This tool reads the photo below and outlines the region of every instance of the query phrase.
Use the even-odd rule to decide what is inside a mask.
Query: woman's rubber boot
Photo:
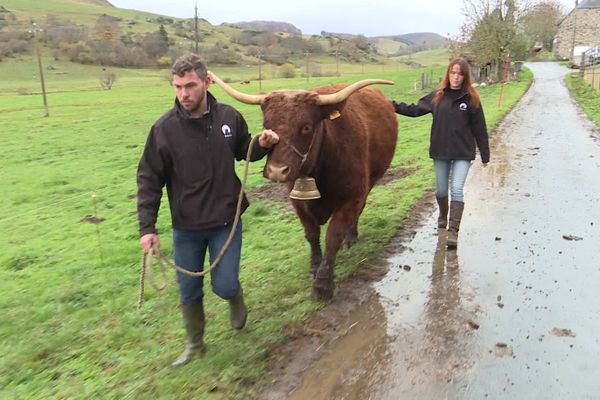
[[[181,305],[184,324],[187,335],[187,343],[186,347],[177,360],[172,363],[172,367],[177,367],[186,364],[194,358],[203,355],[206,349],[203,340],[205,325],[205,320],[203,304],[202,302],[196,305]]]
[[[451,201],[450,203],[449,222],[447,240],[447,246],[449,249],[453,249],[457,247],[458,238],[458,234],[463,212],[464,206],[464,202],[455,201]]]
[[[240,290],[237,295],[233,298],[228,300],[230,308],[230,316],[231,326],[235,329],[241,330],[245,325],[247,317],[247,310],[244,301],[243,295],[243,291],[240,287]]]
[[[438,228],[442,228],[442,229],[447,227],[448,219],[448,197],[438,197],[436,196],[437,203],[439,208],[439,214],[437,224],[438,224]]]

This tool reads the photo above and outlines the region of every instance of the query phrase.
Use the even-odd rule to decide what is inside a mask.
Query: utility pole
[[[262,64],[261,60],[263,56],[263,55],[260,49],[257,54],[258,62],[258,70],[259,88],[259,93],[262,93],[262,77],[261,64]]]
[[[309,67],[310,55],[311,55],[310,51],[306,50],[304,54],[306,58],[306,72],[307,82],[309,81],[310,71],[309,72]]]
[[[198,44],[199,42],[198,23],[198,12],[197,1],[195,4],[195,19],[194,17],[195,25],[195,29],[194,27],[195,35],[195,53],[198,54],[199,50]]]
[[[336,76],[340,77],[339,68],[339,52],[336,48],[335,52],[336,64]]]
[[[39,45],[36,35],[37,32],[43,30],[36,28],[36,24],[32,19],[32,25],[30,31],[29,31],[32,35],[36,52],[40,78],[45,113],[44,117],[49,117],[49,111],[46,92],[45,82],[43,73],[43,69]]]

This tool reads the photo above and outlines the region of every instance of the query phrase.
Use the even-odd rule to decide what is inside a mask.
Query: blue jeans
[[[450,187],[451,201],[457,201],[464,202],[463,188],[471,165],[471,160],[448,160],[434,159],[434,167],[436,179],[436,197],[448,197],[449,185]]]
[[[211,263],[215,260],[224,245],[231,230],[231,225],[205,230],[189,230],[173,229],[173,246],[174,260],[176,265],[190,271],[197,272],[203,271],[206,252],[208,248]],[[239,293],[241,286],[239,280],[240,259],[242,243],[242,222],[240,218],[235,234],[228,249],[219,263],[211,273],[211,284],[213,292],[223,299],[231,299]],[[193,277],[177,271],[177,279],[179,284],[180,304],[191,305],[199,304],[203,297],[203,277]]]

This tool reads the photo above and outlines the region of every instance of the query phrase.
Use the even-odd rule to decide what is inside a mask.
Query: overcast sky
[[[224,22],[233,22],[261,20],[288,22],[300,29],[306,34],[318,34],[322,31],[380,36],[420,32],[434,32],[443,36],[456,35],[465,19],[462,13],[463,0],[303,0],[297,1],[243,0],[202,1],[198,0],[198,15],[214,25],[218,25]],[[116,7],[146,11],[174,17],[189,18],[194,16],[195,0],[108,0]],[[573,8],[575,0],[559,0],[567,12]]]

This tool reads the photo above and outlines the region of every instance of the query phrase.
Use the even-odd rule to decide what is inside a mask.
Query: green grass
[[[449,60],[450,56],[448,49],[442,48],[441,49],[437,49],[419,52],[412,54],[403,56],[395,57],[396,60],[409,62],[408,61],[419,63],[424,66],[447,65]]]
[[[600,128],[600,91],[593,90],[591,86],[585,82],[581,76],[577,73],[573,73],[566,76],[566,81],[571,94],[573,95],[580,106],[588,116],[595,124],[596,126]]]
[[[148,286],[142,311],[135,309],[138,291],[140,254],[136,217],[135,172],[150,125],[173,104],[173,90],[160,79],[158,70],[122,71],[113,91],[100,91],[93,70],[70,69],[62,82],[48,77],[50,118],[43,118],[41,95],[19,96],[11,88],[32,85],[35,79],[19,79],[31,72],[10,72],[10,79],[0,81],[0,178],[6,187],[0,207],[0,355],[0,398],[34,399],[43,398],[87,399],[91,398],[232,399],[248,398],[269,379],[267,364],[270,348],[284,339],[285,324],[302,322],[310,312],[323,306],[310,300],[309,252],[300,223],[291,210],[273,201],[254,202],[244,216],[244,244],[241,275],[250,311],[248,326],[241,333],[230,330],[226,303],[211,293],[207,282],[206,306],[208,315],[206,340],[209,350],[204,358],[174,372],[168,365],[182,348],[184,336],[177,305],[177,292],[172,271],[168,272],[170,288],[160,294]],[[340,252],[336,272],[337,283],[355,271],[361,260],[377,255],[400,227],[416,201],[433,186],[433,173],[427,153],[431,117],[412,119],[399,116],[400,134],[392,168],[412,168],[414,174],[373,190],[360,223],[361,242],[349,251]],[[389,68],[357,76],[263,81],[263,89],[306,88],[337,81],[353,81],[367,76],[395,80],[397,85],[380,87],[391,99],[415,101],[425,93],[413,90],[422,70]],[[505,86],[503,109],[497,107],[499,85],[481,88],[489,128],[494,126],[528,86],[531,76],[526,73],[520,82]],[[213,93],[224,102],[233,103],[246,117],[252,132],[261,128],[260,108],[235,103],[215,86]],[[171,253],[169,212],[165,201],[158,223],[166,253]],[[251,165],[248,191],[267,182],[261,176],[262,161]],[[84,221],[87,215],[105,219],[98,226]],[[238,88],[256,94],[258,81]],[[0,63],[1,76],[15,66]],[[214,71],[224,77],[229,70],[217,67]]]

